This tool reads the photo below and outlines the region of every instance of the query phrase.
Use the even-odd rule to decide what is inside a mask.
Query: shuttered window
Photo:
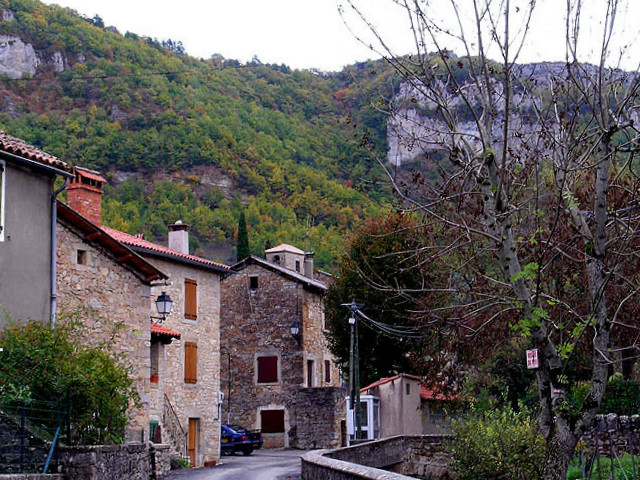
[[[185,383],[197,383],[197,344],[193,342],[185,342],[185,377],[184,379]]]
[[[261,429],[262,433],[283,433],[285,430],[284,414],[284,410],[261,410]]]
[[[189,279],[185,278],[185,310],[184,315],[185,319],[197,320],[197,284],[196,280]]]
[[[278,383],[278,356],[264,356],[257,358],[257,383]]]
[[[325,360],[324,363],[324,370],[325,382],[330,384],[331,380],[331,363],[329,360]]]

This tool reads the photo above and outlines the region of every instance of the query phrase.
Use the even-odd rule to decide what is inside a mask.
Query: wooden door
[[[198,428],[198,419],[194,418],[189,418],[188,425],[188,445],[187,452],[189,457],[190,467],[196,467],[197,444]]]

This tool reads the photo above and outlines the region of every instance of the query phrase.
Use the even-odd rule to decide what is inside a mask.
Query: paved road
[[[298,450],[258,450],[250,456],[244,456],[240,454],[231,456],[223,456],[221,464],[213,468],[193,469],[172,472],[168,478],[178,480],[300,480],[301,464],[300,457],[306,452]]]

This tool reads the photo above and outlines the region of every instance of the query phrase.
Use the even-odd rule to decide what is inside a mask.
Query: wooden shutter
[[[331,363],[329,360],[325,360],[324,363],[325,382],[330,384],[331,380]]]
[[[189,463],[190,467],[197,467],[197,445],[198,423],[198,419],[190,418],[188,420],[188,445],[187,450],[189,459]]]
[[[284,410],[261,410],[261,429],[262,433],[282,433],[285,431],[284,414]]]
[[[257,382],[260,383],[274,383],[278,382],[278,356],[265,356],[263,357],[258,357],[257,362],[257,367],[258,371]]]
[[[197,383],[197,344],[192,342],[185,342],[185,377],[184,379],[185,383]]]
[[[185,319],[197,320],[197,284],[196,280],[189,279],[185,278],[185,310],[184,315]]]

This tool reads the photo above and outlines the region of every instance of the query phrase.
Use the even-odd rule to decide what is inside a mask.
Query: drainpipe
[[[57,197],[61,192],[67,188],[70,180],[68,176],[64,179],[64,184],[52,194],[51,229],[51,243],[50,247],[51,255],[51,298],[50,305],[51,327],[53,330],[56,326],[57,316],[56,312],[57,308],[57,226]]]

